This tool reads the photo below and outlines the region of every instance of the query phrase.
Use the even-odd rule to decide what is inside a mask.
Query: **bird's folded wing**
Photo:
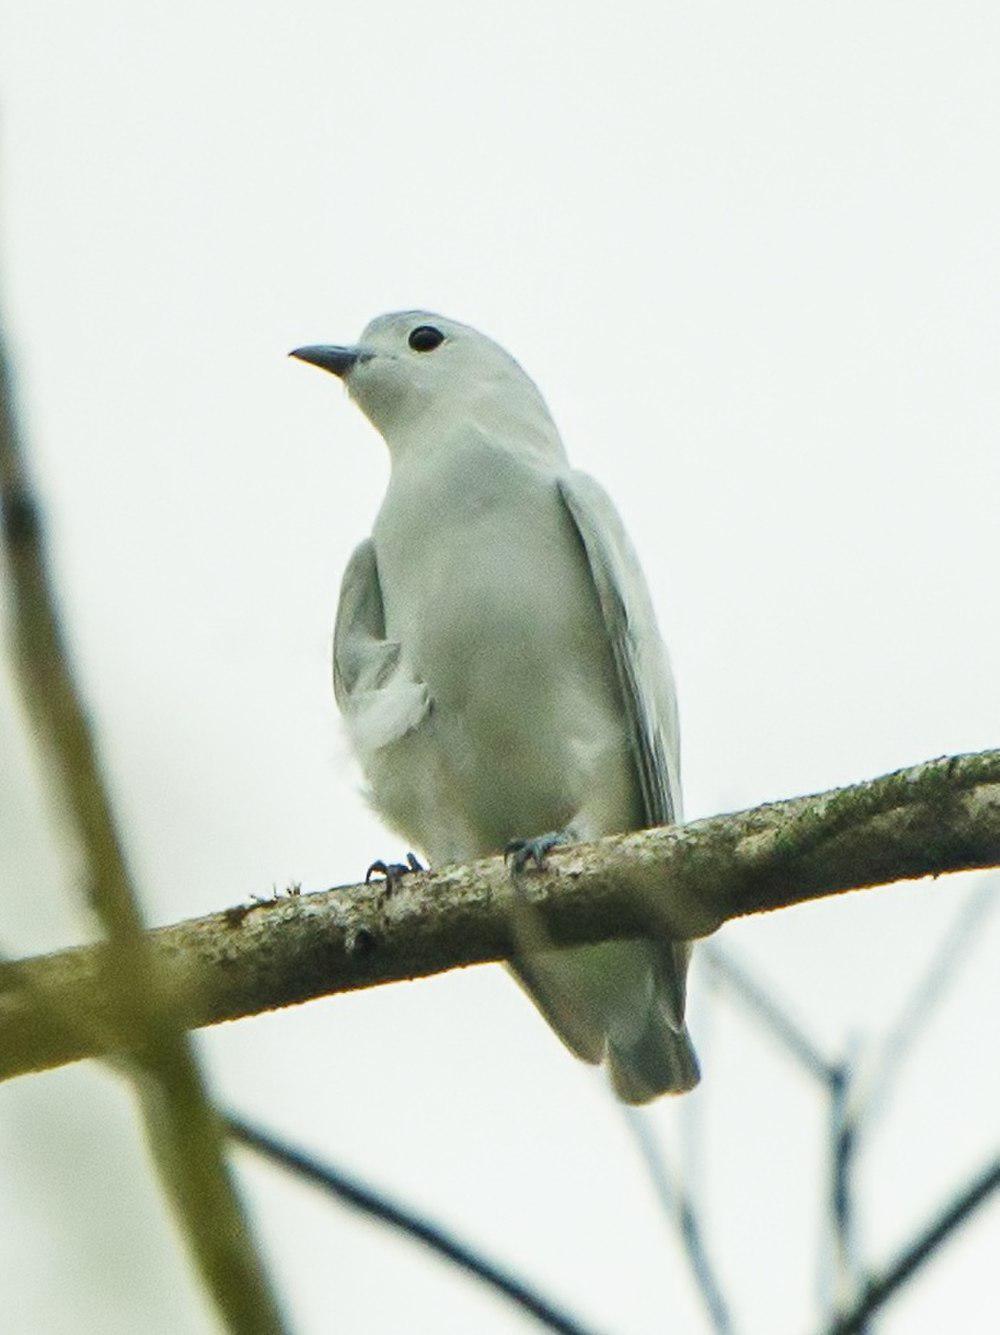
[[[354,743],[362,757],[398,740],[422,722],[430,710],[430,697],[425,685],[417,680],[409,670],[398,642],[386,639],[384,609],[373,541],[368,538],[357,547],[346,569],[341,588],[333,644],[333,680],[336,699]]]
[[[614,506],[601,487],[585,473],[572,472],[560,478],[559,489],[584,550],[607,633],[624,708],[626,722],[647,827],[678,822],[682,819],[679,767],[679,731],[674,680],[641,567]],[[660,981],[675,1022],[681,1024],[684,1010],[684,981],[689,950],[685,942],[672,943],[659,960]]]
[[[626,714],[647,824],[651,826],[680,821],[679,736],[674,683],[666,651],[660,636],[644,576],[621,520],[603,489],[585,473],[573,472],[560,479],[559,488],[584,548],[611,648]]]

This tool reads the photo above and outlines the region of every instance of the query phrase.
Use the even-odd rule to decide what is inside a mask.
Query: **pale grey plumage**
[[[594,480],[569,468],[558,433],[535,386],[509,356],[485,337],[451,320],[407,311],[371,322],[356,349],[302,349],[299,355],[346,376],[349,391],[390,445],[393,473],[371,537],[360,545],[345,572],[335,633],[334,680],[337,699],[376,806],[388,823],[440,864],[496,853],[512,838],[565,829],[579,839],[681,819],[678,730],[673,682],[641,570],[614,507]],[[516,965],[521,982],[571,1050],[589,1062],[606,1061],[617,1093],[631,1103],[693,1086],[699,1075],[683,1019],[688,944],[646,940],[534,953]],[[441,344],[420,352],[407,343],[414,328],[440,330]]]

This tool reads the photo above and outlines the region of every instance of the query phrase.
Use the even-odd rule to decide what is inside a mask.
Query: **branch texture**
[[[840,790],[771,804],[686,825],[629,833],[552,853],[548,869],[513,880],[500,857],[406,876],[394,886],[358,885],[258,902],[150,932],[152,956],[170,982],[177,1013],[188,1027],[209,1025],[348,990],[439,973],[451,968],[506,959],[517,953],[516,924],[526,903],[551,945],[572,945],[651,932],[682,938],[704,937],[729,919],[855,889],[946,872],[1000,865],[1000,750],[936,760]],[[17,979],[0,977],[0,1078],[99,1054],[97,1042],[79,1041],[82,1033],[114,1035],[119,1022],[100,979],[107,951],[98,945],[21,962],[20,972],[85,1020],[75,1036],[57,1032]]]

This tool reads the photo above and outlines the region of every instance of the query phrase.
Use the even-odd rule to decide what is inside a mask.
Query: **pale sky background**
[[[3,308],[70,631],[152,920],[219,909],[295,879],[309,890],[356,879],[371,859],[404,851],[366,809],[334,715],[327,656],[340,572],[376,510],[388,471],[385,448],[332,380],[284,357],[300,343],[351,340],[378,311],[421,305],[473,323],[505,344],[543,388],[575,462],[598,475],[618,503],[641,554],[679,677],[687,815],[695,817],[848,782],[933,756],[998,745],[998,209],[1000,16],[994,3],[524,3],[496,5],[0,0],[0,160]],[[597,1328],[621,1335],[706,1329],[673,1233],[662,1218],[621,1116],[597,1077],[571,1060],[498,967],[313,1004],[201,1036],[214,1087],[227,1103],[423,1207],[522,1272]],[[0,1280],[6,1331],[194,1334],[212,1330],[146,1170],[126,1093],[89,1065],[0,1087]],[[705,1074],[697,1094],[657,1105],[650,1118],[675,1167],[695,1136],[703,1219],[740,1331],[781,1335],[815,1327],[824,1112],[819,1094],[745,1015],[695,982],[691,1018]],[[999,1120],[995,913],[917,1050],[860,1166],[863,1240],[870,1263],[882,1262],[989,1153]],[[518,1332],[532,1327],[508,1306],[410,1245],[244,1157],[240,1173],[297,1332]],[[726,928],[724,944],[757,969],[831,1055],[884,1033],[978,877],[960,877],[833,900]],[[81,935],[7,679],[0,677],[0,943],[28,952]],[[885,1315],[884,1335],[988,1329],[1000,1232],[995,1206],[941,1253]]]

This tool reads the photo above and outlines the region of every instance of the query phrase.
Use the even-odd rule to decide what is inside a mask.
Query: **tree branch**
[[[653,932],[684,939],[708,935],[727,919],[805,902],[830,894],[939,873],[1000,865],[1000,750],[936,760],[833,792],[775,803],[686,825],[611,836],[594,844],[553,851],[547,870],[523,876],[516,887],[500,857],[408,876],[391,889],[376,883],[277,898],[155,930],[148,935],[153,957],[170,978],[177,1013],[189,1028],[212,1024],[339,992],[434,974],[456,967],[506,959],[516,953],[515,924],[518,902],[527,902],[552,945],[564,946]],[[0,970],[0,1078],[98,1054],[96,1048],[54,1035],[22,989],[7,988]],[[101,986],[103,948],[91,946],[22,962],[21,967],[83,1014],[95,1017],[90,1032],[115,1032],[116,1014]]]

